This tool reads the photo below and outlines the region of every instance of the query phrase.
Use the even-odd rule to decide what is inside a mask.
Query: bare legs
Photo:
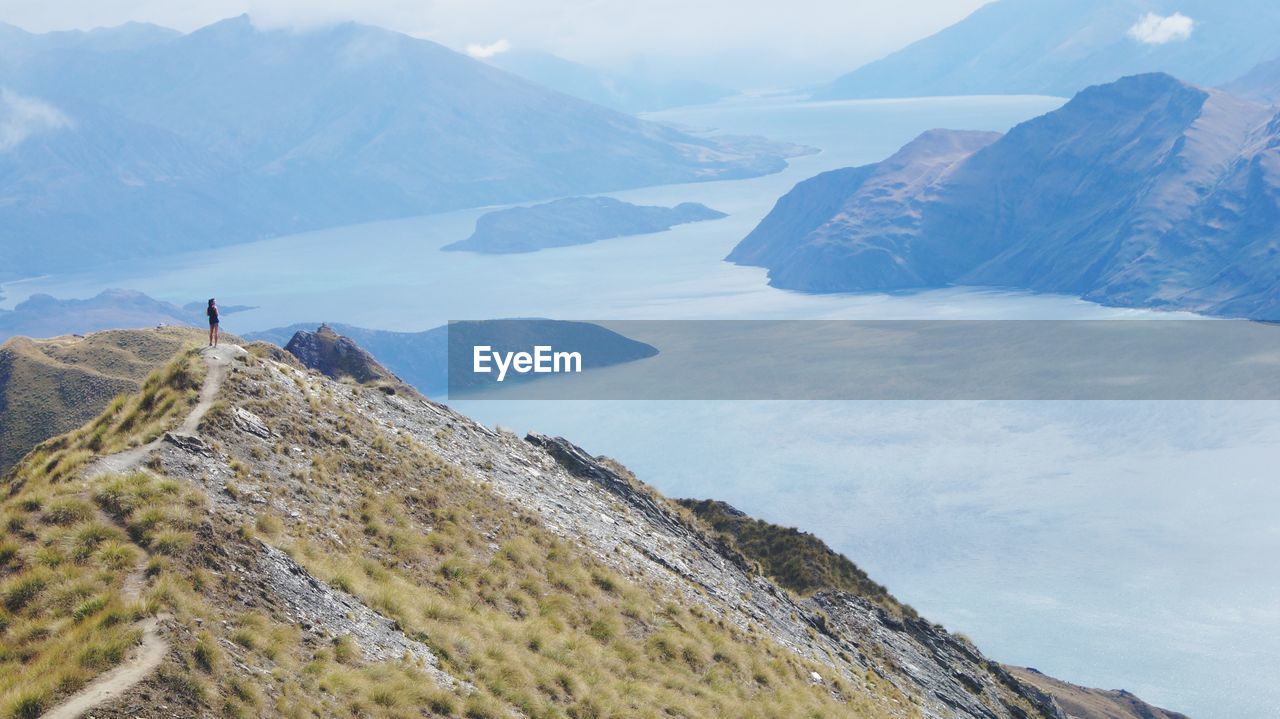
[[[219,330],[219,326],[216,324],[211,324],[209,330],[209,346],[214,347],[218,346]]]

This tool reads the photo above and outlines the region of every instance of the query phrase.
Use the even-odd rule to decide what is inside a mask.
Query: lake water
[[[459,406],[483,421],[567,436],[594,453],[610,454],[670,496],[718,497],[762,518],[812,531],[855,560],[923,614],[971,637],[994,659],[1033,666],[1075,683],[1128,690],[1199,719],[1273,717],[1279,713],[1280,591],[1277,461],[1280,457],[1280,404],[1258,402],[471,402]],[[1138,318],[1152,313],[1104,308],[1072,298],[964,288],[905,295],[804,295],[767,288],[763,271],[720,261],[794,183],[823,170],[881,159],[926,128],[1002,129],[1059,105],[1058,98],[965,98],[808,104],[777,98],[759,98],[666,112],[654,117],[694,128],[761,134],[822,148],[777,175],[741,181],[657,187],[609,194],[633,202],[659,204],[698,201],[730,214],[727,219],[678,227],[670,232],[522,255],[492,256],[438,252],[440,246],[467,237],[482,209],[366,224],[5,285],[7,307],[34,292],[81,298],[109,287],[130,287],[179,304],[215,295],[225,303],[259,306],[225,318],[228,331],[258,330],[301,321],[332,321],[385,329],[420,330],[454,319],[521,316],[591,319],[743,318]]]

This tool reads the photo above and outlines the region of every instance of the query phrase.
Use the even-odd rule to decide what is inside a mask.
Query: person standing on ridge
[[[206,312],[209,323],[209,347],[216,347],[218,343],[219,333],[219,311],[215,298],[210,298],[208,304]]]

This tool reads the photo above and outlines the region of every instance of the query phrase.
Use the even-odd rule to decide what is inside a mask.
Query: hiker
[[[218,343],[219,331],[219,311],[215,298],[209,298],[206,312],[209,323],[209,347],[216,347]]]

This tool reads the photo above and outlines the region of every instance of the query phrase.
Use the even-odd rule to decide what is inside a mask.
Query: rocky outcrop
[[[393,621],[379,614],[350,595],[317,579],[281,550],[260,542],[258,557],[258,582],[264,594],[281,605],[281,616],[327,643],[339,637],[350,637],[361,651],[362,659],[377,662],[395,661],[408,658],[427,667],[430,674],[443,686],[454,688],[458,683],[439,668],[439,662],[426,645],[405,635]]]
[[[875,666],[877,672],[899,685],[920,688],[935,706],[945,707],[956,716],[1022,718],[1035,716],[1066,717],[1060,707],[1046,694],[1018,682],[998,664],[986,658],[971,644],[920,618],[894,619],[882,607],[863,598],[844,592],[824,592],[814,596],[811,601],[828,619],[829,630],[836,636],[844,638],[852,650],[860,652]]]
[[[393,387],[408,392],[413,391],[354,341],[333,331],[327,324],[321,324],[315,332],[297,331],[286,345],[285,350],[294,356],[303,366],[315,370],[328,377],[336,379],[347,379],[363,384],[373,384]]]

